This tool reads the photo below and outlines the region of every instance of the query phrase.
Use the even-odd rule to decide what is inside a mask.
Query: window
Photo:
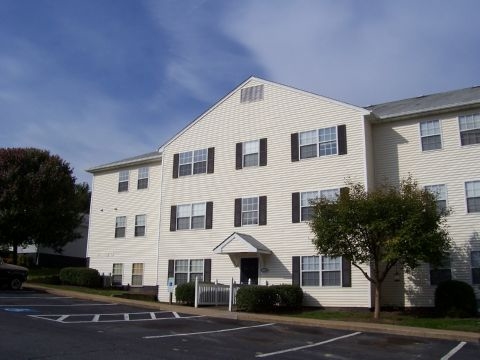
[[[341,286],[342,278],[342,257],[312,256],[303,256],[301,259],[301,286]],[[321,266],[319,265],[321,260]]]
[[[143,284],[143,278],[144,264],[142,263],[136,263],[132,264],[132,286],[142,286]]]
[[[242,226],[247,225],[257,225],[258,223],[259,207],[258,197],[253,197],[251,198],[243,198],[242,201]]]
[[[138,173],[137,190],[149,188],[148,187],[148,182],[149,172],[149,168],[147,167],[142,168],[138,169]]]
[[[207,149],[202,149],[200,150],[190,151],[179,154],[179,176],[185,176],[195,174],[207,173]]]
[[[241,89],[241,97],[240,102],[243,103],[258,101],[263,100],[264,96],[264,89],[263,85],[256,85],[258,86],[254,86]]]
[[[146,215],[136,215],[135,220],[135,236],[145,236],[146,219]]]
[[[459,123],[461,142],[462,146],[474,144],[480,144],[480,114],[471,114],[473,115],[459,116]]]
[[[327,128],[299,133],[300,159],[303,159],[320,156],[335,155],[337,154],[337,129],[338,128],[334,127]]]
[[[425,189],[430,192],[436,196],[437,207],[438,211],[442,212],[446,210],[447,206],[447,194],[446,187],[443,183],[439,185],[431,185],[425,186]]]
[[[123,192],[128,191],[129,175],[129,171],[127,170],[123,170],[125,171],[121,171],[120,170],[119,175],[118,192]]]
[[[197,229],[204,229],[205,227],[206,207],[206,203],[199,203],[193,204],[181,205],[177,206],[177,216],[176,214],[177,222],[176,230]]]
[[[236,144],[236,154],[235,165],[236,171],[245,167],[267,166],[267,138],[262,138],[258,140],[249,141],[245,142],[240,142]]]
[[[243,145],[243,167],[256,166],[258,166],[259,162],[259,142],[260,141],[256,140],[254,141],[244,142]]]
[[[430,281],[431,285],[437,285],[441,282],[448,280],[451,280],[451,270],[450,257],[448,256],[443,259],[442,259],[441,263],[437,266],[430,265]]]
[[[313,157],[317,157],[317,130],[312,130],[314,131],[302,132],[299,134],[300,148],[300,159],[304,159]]]
[[[184,259],[181,260],[175,260],[174,271],[175,285],[179,285],[188,282],[195,281],[195,278],[199,278],[199,281],[203,281],[204,275],[204,259],[194,259],[192,260]]]
[[[122,285],[123,273],[123,264],[119,263],[115,263],[113,264],[112,275],[112,285],[117,286]]]
[[[309,203],[313,200],[320,198],[324,198],[328,200],[334,201],[337,199],[340,190],[338,189],[333,189],[317,191],[302,192],[300,195],[300,211],[301,221],[306,221],[310,220],[313,214],[313,206]]]
[[[116,217],[115,236],[115,238],[121,238],[125,237],[126,227],[126,217],[124,216],[118,216],[120,217]]]
[[[472,280],[472,284],[480,284],[480,251],[472,251],[471,254],[471,260]]]
[[[467,212],[469,213],[476,212],[480,212],[480,181],[474,181],[470,182],[466,182],[465,185],[466,192],[467,206]]]
[[[441,135],[440,124],[439,120],[431,120],[427,121],[420,122],[420,131],[422,147],[422,151],[425,151],[437,149],[441,149],[442,145],[441,140]]]

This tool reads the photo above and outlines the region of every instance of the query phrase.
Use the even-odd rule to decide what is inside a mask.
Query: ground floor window
[[[193,281],[198,277],[199,281],[204,281],[204,259],[182,259],[178,260],[175,260],[175,267],[174,271],[175,285],[179,285],[185,283]]]
[[[132,283],[131,281],[132,286],[142,286],[143,284],[143,280],[144,264],[142,263],[136,263],[132,264]]]
[[[315,256],[303,256],[301,259],[301,286],[341,286],[342,273],[342,264],[341,257]]]
[[[440,264],[436,266],[430,265],[430,284],[433,285],[437,285],[441,282],[445,281],[450,280],[452,279],[451,270],[451,266],[450,257],[448,256],[443,259],[442,260]]]
[[[471,254],[471,263],[472,279],[472,283],[475,284],[480,284],[480,251],[472,251]]]
[[[115,263],[113,264],[112,273],[112,285],[116,286],[121,285],[122,285],[123,277],[123,264],[119,263]]]

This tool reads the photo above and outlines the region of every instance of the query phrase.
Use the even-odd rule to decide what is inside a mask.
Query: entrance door
[[[251,284],[253,284],[257,285],[258,283],[258,258],[241,258],[240,273],[240,283],[243,284],[248,284],[250,279]]]

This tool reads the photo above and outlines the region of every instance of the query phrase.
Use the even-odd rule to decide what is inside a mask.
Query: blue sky
[[[426,94],[480,85],[480,32],[478,26],[479,0],[438,1],[314,0],[173,1],[163,0],[0,0],[0,147],[38,147],[59,155],[72,165],[79,182],[92,180],[86,168],[155,150],[168,139],[243,81],[252,75],[357,105],[363,106]]]

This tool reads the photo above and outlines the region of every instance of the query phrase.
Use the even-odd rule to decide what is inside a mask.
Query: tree
[[[82,192],[77,190],[71,168],[69,164],[56,155],[50,155],[49,151],[32,148],[1,148],[0,153],[0,244],[13,246],[13,262],[17,262],[17,247],[33,244],[59,249],[68,242],[73,240],[79,236],[75,231],[82,219],[81,208],[82,201],[78,200],[77,193]]]
[[[420,187],[410,176],[401,182],[399,186],[384,185],[368,193],[361,184],[349,183],[336,201],[321,198],[311,202],[314,208],[312,218],[309,223],[315,237],[312,241],[319,253],[328,256],[337,257],[342,256],[351,262],[375,286],[375,305],[374,318],[379,318],[382,283],[391,269],[398,264],[409,272],[423,262],[439,264],[451,246],[451,241],[446,228],[446,217],[450,211],[437,208],[435,195]],[[365,269],[362,265],[370,265],[370,272]]]

